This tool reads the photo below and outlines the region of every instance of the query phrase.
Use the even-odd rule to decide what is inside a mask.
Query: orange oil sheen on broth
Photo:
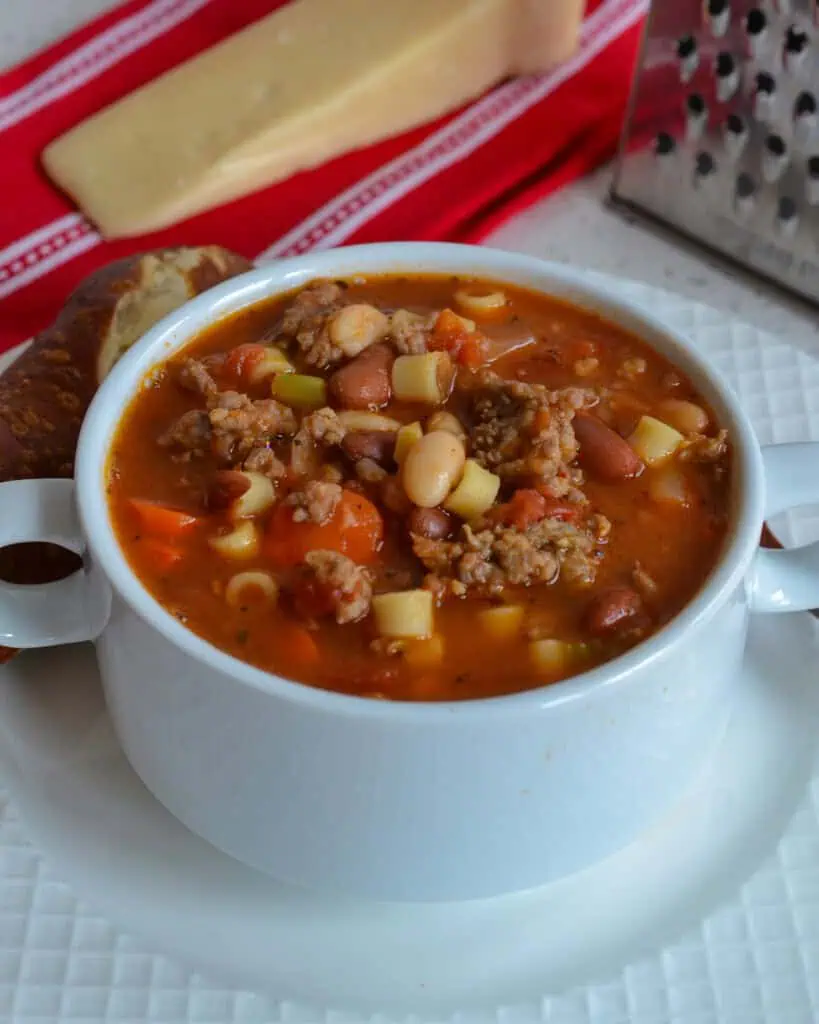
[[[224,319],[200,335],[141,388],[126,411],[111,451],[108,494],[117,536],[134,571],[158,602],[196,634],[248,663],[309,684],[342,692],[404,700],[455,700],[496,696],[536,687],[607,660],[635,642],[634,637],[590,638],[584,615],[594,595],[632,578],[636,566],[655,584],[645,636],[660,628],[696,594],[719,557],[726,532],[731,453],[715,464],[678,462],[689,500],[684,507],[652,499],[651,474],[612,484],[587,476],[581,487],[592,507],[611,522],[611,532],[598,554],[595,583],[584,587],[560,578],[552,585],[508,585],[500,596],[448,597],[435,612],[435,631],[442,641],[438,661],[425,665],[420,643],[408,643],[414,653],[390,651],[388,642],[376,644],[372,617],[342,626],[326,616],[305,627],[288,596],[291,569],[278,573],[281,597],[273,604],[252,592],[236,607],[227,606],[224,591],[237,571],[270,569],[263,550],[240,565],[216,557],[208,539],[225,514],[208,510],[209,481],[222,466],[213,454],[173,459],[156,438],[187,411],[201,407],[201,399],[178,386],[177,370],[184,356],[209,357],[267,338],[293,295],[265,302]],[[491,366],[502,378],[555,388],[593,388],[606,396],[607,415],[616,432],[627,437],[643,414],[651,414],[668,396],[704,404],[682,373],[636,337],[592,313],[506,284],[421,275],[371,277],[346,283],[344,301],[425,314],[456,306],[453,293],[466,285],[477,291],[504,290],[509,302],[502,312],[479,320],[478,327],[490,340],[536,339]],[[421,585],[425,576],[407,542],[406,510],[393,511],[365,484],[360,489],[377,504],[384,521],[383,541],[371,569],[375,592]],[[143,499],[196,515],[198,524],[174,537],[171,555],[146,534],[130,500]],[[529,639],[550,636],[577,645],[583,656],[574,665],[550,672],[532,664]],[[523,606],[523,624],[516,636],[497,640],[476,629],[476,614],[501,602]],[[379,411],[405,424],[429,416],[433,409],[396,401]],[[456,390],[445,407],[466,421],[470,399]],[[293,345],[286,352],[299,373],[316,374]],[[269,381],[246,386],[251,399],[270,397]],[[287,462],[288,443],[274,442],[271,448]]]

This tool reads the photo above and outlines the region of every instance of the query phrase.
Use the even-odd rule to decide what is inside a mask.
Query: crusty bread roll
[[[0,481],[39,477],[69,477],[73,475],[75,448],[83,416],[98,385],[120,356],[156,322],[192,297],[221,282],[251,268],[247,260],[219,246],[173,248],[144,253],[112,263],[86,278],[69,298],[52,326],[46,329],[0,377]],[[77,567],[78,558],[70,552],[45,544],[28,544],[0,550],[0,579],[20,583],[44,582],[61,577]],[[0,663],[16,652],[0,646]]]

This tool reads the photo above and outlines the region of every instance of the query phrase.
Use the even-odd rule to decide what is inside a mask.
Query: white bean
[[[442,410],[434,413],[427,421],[426,427],[428,432],[439,431],[446,431],[463,440],[466,438],[466,430],[458,418],[450,412]]]
[[[389,318],[378,309],[368,304],[353,304],[344,307],[334,316],[329,325],[330,340],[348,357],[353,357],[386,335],[389,329]]]
[[[408,451],[403,464],[402,481],[407,495],[414,504],[420,507],[432,508],[442,503],[459,480],[465,463],[465,450],[462,441],[449,432],[437,430],[425,435]]]

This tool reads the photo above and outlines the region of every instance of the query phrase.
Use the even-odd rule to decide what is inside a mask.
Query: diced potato
[[[423,436],[423,429],[420,422],[414,420],[414,422],[401,426],[397,434],[394,456],[397,463],[401,465],[410,450]]]
[[[230,504],[230,515],[232,519],[241,519],[253,517],[259,515],[271,507],[275,501],[275,488],[272,480],[260,473],[249,471],[241,471],[242,475],[247,479],[250,485],[246,491]]]
[[[327,404],[327,388],[325,380],[319,377],[293,373],[275,377],[271,384],[271,392],[272,396],[287,405],[301,409],[317,409]]]
[[[580,667],[588,656],[590,650],[586,644],[578,642],[574,643],[555,639],[542,639],[533,641],[529,644],[530,658],[535,668],[540,671],[550,674],[566,673]]]
[[[473,459],[467,459],[460,482],[444,503],[444,508],[468,521],[472,521],[485,513],[493,504],[500,488],[500,478],[484,468]]]
[[[651,416],[643,415],[640,419],[633,433],[628,439],[628,443],[645,464],[649,466],[657,465],[668,460],[684,442],[683,435],[667,424]]]
[[[259,570],[236,573],[228,583],[225,589],[225,598],[228,604],[233,607],[239,607],[251,594],[254,599],[260,595],[271,604],[275,603],[278,597],[279,589],[277,581],[267,572]]]
[[[446,351],[435,351],[422,354],[400,356],[395,360],[392,370],[392,384],[394,395],[398,400],[420,402],[435,405],[441,404],[449,396],[454,375],[452,360]]]
[[[480,611],[476,617],[481,632],[498,641],[509,640],[513,639],[519,635],[524,616],[524,608],[519,605],[501,605],[496,607]]]
[[[437,667],[443,661],[444,651],[444,642],[442,637],[436,634],[427,638],[410,640],[404,649],[404,657],[407,664],[415,669],[424,669]]]
[[[280,349],[274,346],[269,346],[264,349],[263,357],[254,363],[248,373],[248,377],[251,383],[257,383],[269,377],[281,374],[295,373],[295,368]]]
[[[400,638],[405,637],[429,638],[433,635],[433,600],[431,592],[421,589],[376,595],[372,600],[372,610],[379,635]]]
[[[359,431],[376,432],[397,432],[401,427],[400,421],[388,416],[373,412],[354,410],[343,410],[338,413],[338,418],[347,431],[355,432]]]
[[[258,553],[260,544],[259,534],[253,522],[245,519],[228,534],[211,538],[208,543],[217,553],[228,559],[237,560],[247,559],[253,557]]]
[[[652,499],[659,503],[670,503],[682,506],[690,504],[691,498],[684,475],[680,470],[677,465],[671,464],[651,472],[649,482],[649,492]]]

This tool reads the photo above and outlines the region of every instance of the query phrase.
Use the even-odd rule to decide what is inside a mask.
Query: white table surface
[[[491,244],[640,280],[690,297],[781,335],[791,343],[814,353],[819,353],[819,319],[816,312],[748,276],[713,265],[705,255],[684,244],[653,233],[604,205],[611,174],[610,168],[603,168],[508,222],[490,239]],[[0,67],[11,65],[97,14],[116,6],[120,0],[0,0]]]

